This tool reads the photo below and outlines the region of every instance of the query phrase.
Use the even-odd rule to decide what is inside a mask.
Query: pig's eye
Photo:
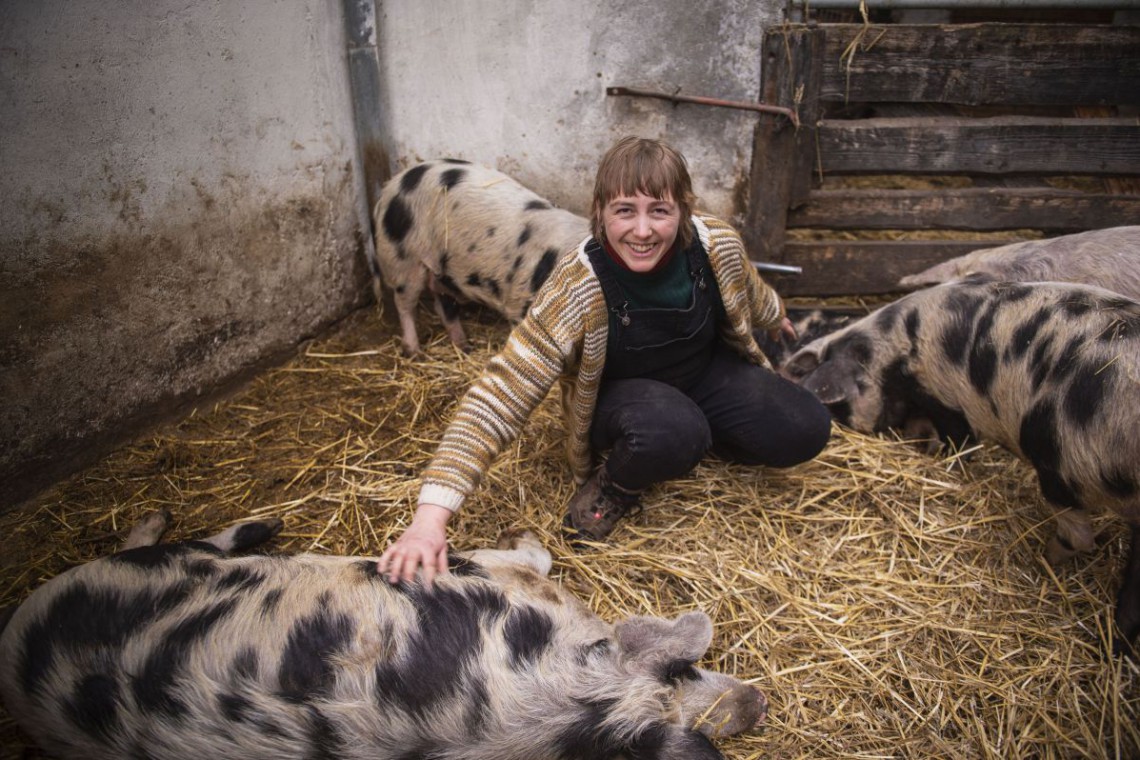
[[[696,680],[699,678],[698,674],[690,661],[679,659],[666,663],[662,677],[664,681],[675,684],[685,680]]]

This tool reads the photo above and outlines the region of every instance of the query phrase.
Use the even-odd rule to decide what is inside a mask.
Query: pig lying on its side
[[[1034,466],[1046,502],[1058,509],[1056,536],[1050,542],[1048,557],[1054,563],[1094,546],[1087,508],[1105,506],[1131,524],[1131,549],[1116,607],[1117,649],[1133,642],[1140,629],[1140,411],[1140,304],[1107,290],[1062,283],[1008,283],[973,277],[912,293],[849,326],[802,348],[785,363],[782,372],[819,396],[838,421],[864,433],[898,429],[916,419],[930,420],[943,438],[959,439],[971,434],[998,443]]]
[[[377,574],[375,559],[313,555],[226,557],[227,551],[263,541],[280,528],[280,522],[246,523],[207,540],[154,546],[166,522],[159,518],[135,531],[125,551],[70,570],[45,584],[20,605],[0,636],[0,695],[19,725],[48,751],[61,758],[244,759],[318,758],[524,760],[536,758],[722,758],[707,738],[748,730],[765,718],[767,704],[759,691],[730,677],[693,667],[712,641],[712,625],[704,613],[688,612],[673,620],[634,616],[609,626],[546,577],[551,557],[529,533],[511,538],[513,549],[477,551],[451,557],[451,571],[432,585],[391,585]]]
[[[1128,226],[1086,232],[1047,239],[1025,241],[969,253],[900,279],[899,287],[909,290],[940,283],[977,273],[988,275],[993,279],[1012,281],[1053,281],[1092,285],[1105,288],[1135,300],[1140,300],[1140,226]]]
[[[387,182],[374,209],[377,267],[384,283],[392,290],[401,327],[404,352],[412,356],[420,351],[414,313],[426,284],[434,295],[436,310],[454,345],[465,348],[466,340],[455,300],[476,302],[493,309],[515,324],[524,316],[536,291],[546,280],[560,256],[576,247],[589,233],[587,219],[559,209],[502,172],[452,159],[443,159],[415,165]],[[378,301],[382,295],[379,279],[374,284]]]

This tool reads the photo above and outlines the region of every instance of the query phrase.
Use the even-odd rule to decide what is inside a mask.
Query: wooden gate
[[[1059,234],[1140,222],[1140,26],[981,23],[958,25],[789,24],[766,32],[763,44],[762,100],[767,104],[795,105],[800,127],[781,116],[761,114],[756,131],[745,239],[754,259],[801,266],[803,274],[774,280],[784,295],[870,294],[893,291],[898,277],[960,254],[1006,242],[979,234],[1002,230],[1020,231],[1007,239]]]

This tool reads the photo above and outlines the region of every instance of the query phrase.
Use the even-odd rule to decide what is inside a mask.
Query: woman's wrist
[[[452,510],[433,504],[423,503],[418,506],[413,517],[413,523],[437,528],[441,530],[445,528],[452,514]]]

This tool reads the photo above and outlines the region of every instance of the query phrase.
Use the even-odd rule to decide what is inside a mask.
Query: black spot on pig
[[[607,729],[609,715],[616,705],[616,700],[608,699],[582,701],[579,706],[579,711],[572,723],[563,730],[553,744],[555,757],[607,758],[615,755],[622,749],[612,728]]]
[[[111,677],[101,674],[87,675],[79,681],[71,698],[65,702],[64,710],[70,721],[86,733],[104,742],[112,736],[119,724],[118,707],[120,700],[120,691],[118,683]]]
[[[466,279],[466,285],[473,287],[477,287],[482,284],[482,280],[479,274],[473,272],[468,275]]]
[[[898,320],[900,310],[889,305],[880,309],[873,318],[873,323],[876,330],[882,334],[886,334],[892,331]]]
[[[675,685],[685,681],[699,680],[700,676],[696,671],[691,661],[684,659],[678,658],[665,663],[661,666],[661,671],[658,677],[662,682]]]
[[[496,279],[488,279],[486,282],[486,288],[497,298],[501,297],[502,293],[501,287]]]
[[[485,569],[480,565],[464,557],[453,554],[448,554],[447,557],[448,568],[449,572],[461,577],[471,577],[488,578],[489,576]]]
[[[280,603],[283,593],[283,589],[274,589],[267,592],[260,605],[261,615],[264,617],[269,617],[275,612]],[[374,566],[376,563],[368,563]]]
[[[415,191],[423,177],[430,168],[430,164],[423,163],[416,166],[410,169],[404,173],[400,180],[400,193],[407,194]]]
[[[308,716],[306,735],[309,742],[309,751],[306,757],[312,760],[339,760],[343,755],[344,743],[331,720],[316,707],[311,705],[306,705]]]
[[[26,693],[35,694],[54,667],[57,650],[68,652],[74,646],[89,646],[95,649],[119,649],[127,639],[178,607],[189,595],[191,586],[185,582],[163,590],[145,590],[133,593],[101,588],[91,588],[82,583],[76,583],[56,598],[40,620],[28,626],[22,642],[22,654],[19,665],[21,682]]]
[[[256,678],[260,670],[259,663],[259,658],[256,650],[252,648],[245,648],[238,653],[234,658],[231,664],[231,672],[238,678],[244,678],[251,679]]]
[[[220,571],[219,565],[216,561],[207,559],[192,559],[184,562],[183,567],[187,575],[192,578],[203,581],[208,580],[216,576]]]
[[[264,574],[251,569],[239,566],[228,572],[216,581],[215,588],[219,591],[231,590],[236,591],[246,591],[259,587],[265,580]]]
[[[907,314],[904,320],[905,331],[910,345],[910,349],[909,353],[913,356],[917,354],[918,336],[921,325],[919,314],[917,309],[911,309]]]
[[[470,165],[469,161],[463,159],[449,158],[443,158],[441,162],[457,165]]]
[[[547,249],[538,263],[533,270],[530,281],[530,289],[532,293],[537,291],[545,282],[549,277],[557,262],[559,254],[555,249]]]
[[[355,633],[355,625],[351,618],[343,614],[327,611],[328,595],[324,594],[317,602],[321,609],[295,623],[288,635],[287,643],[278,668],[278,676],[282,697],[291,702],[301,702],[325,695],[334,678],[333,659],[347,647]]]
[[[403,649],[405,654],[398,662],[380,664],[376,669],[376,698],[382,707],[389,705],[407,709],[422,716],[435,705],[457,693],[461,683],[460,677],[467,665],[477,657],[482,647],[481,622],[489,623],[506,613],[507,603],[501,593],[484,587],[475,588],[462,593],[437,585],[429,590],[401,583],[397,588],[407,594],[416,611],[418,630],[411,633]]]
[[[219,710],[226,719],[231,722],[241,722],[246,720],[255,707],[249,699],[237,694],[222,693],[217,696],[217,702]]]
[[[1080,506],[1077,489],[1059,475],[1060,457],[1061,453],[1056,422],[1056,407],[1052,400],[1042,399],[1023,417],[1019,432],[1019,444],[1023,452],[1036,470],[1043,495],[1050,503],[1062,507],[1075,508]]]
[[[1071,376],[1076,372],[1079,366],[1078,356],[1086,341],[1085,337],[1079,335],[1070,338],[1054,361],[1049,373],[1049,378],[1058,383]]]
[[[992,343],[976,341],[973,345],[969,354],[968,375],[972,386],[977,390],[979,394],[985,396],[988,392],[995,378],[998,362],[997,352]]]
[[[290,735],[275,721],[269,718],[258,708],[254,702],[242,695],[233,693],[222,693],[217,696],[218,711],[229,721],[235,723],[245,723],[255,726],[259,732],[269,737],[286,738]]]
[[[413,226],[414,218],[410,208],[400,196],[395,196],[391,200],[386,209],[382,218],[382,226],[385,236],[396,245],[397,254],[400,259],[406,258],[406,252],[399,246]]]
[[[523,226],[523,228],[518,237],[516,243],[517,247],[523,247],[530,238],[532,234],[532,227],[528,224]]]
[[[549,616],[531,607],[523,606],[513,610],[507,618],[504,628],[504,636],[510,656],[510,665],[517,670],[522,670],[534,665],[550,645],[553,638],[553,622]]]
[[[493,237],[496,233],[497,229],[493,226],[487,228],[485,235],[489,238]]]
[[[467,717],[466,722],[470,735],[479,736],[484,733],[484,728],[492,714],[490,698],[485,681],[473,679],[468,682],[465,693],[467,702],[466,711]]]
[[[1031,385],[1034,392],[1040,389],[1052,368],[1051,356],[1053,345],[1053,336],[1049,335],[1044,338],[1036,345],[1030,358],[1029,367],[1031,374]]]
[[[1074,296],[1060,300],[1059,305],[1066,316],[1073,317],[1079,317],[1089,312],[1094,306],[1088,299],[1081,297]]]
[[[1081,362],[1072,375],[1071,381],[1065,393],[1062,407],[1067,419],[1080,428],[1086,428],[1098,414],[1105,400],[1112,391],[1116,372],[1116,368],[1111,364],[1101,367]]]
[[[236,600],[231,598],[199,611],[175,625],[155,647],[148,656],[141,671],[132,677],[132,692],[136,702],[143,711],[164,713],[173,716],[183,715],[186,711],[186,706],[176,694],[175,684],[178,674],[189,655],[194,644],[209,634],[213,627],[230,615],[236,607]]]
[[[547,210],[551,209],[551,205],[544,201],[535,199],[528,202],[525,207],[525,211],[530,211]]]
[[[223,552],[212,545],[202,542],[188,542],[177,544],[161,544],[134,548],[111,555],[107,560],[116,563],[127,564],[146,569],[159,569],[169,567],[173,561],[192,553],[203,551],[218,557],[225,556]]]
[[[982,298],[975,293],[959,291],[955,291],[946,300],[946,310],[948,314],[948,322],[940,337],[940,344],[945,355],[952,364],[961,366],[965,363],[977,312],[983,302]]]
[[[1014,330],[1011,344],[1007,350],[1007,358],[1019,359],[1025,356],[1037,337],[1042,327],[1049,319],[1051,313],[1046,309],[1042,308],[1037,310],[1033,315]]]
[[[441,173],[439,178],[439,182],[442,187],[449,190],[453,188],[463,180],[467,173],[465,170],[456,168],[447,170]]]

